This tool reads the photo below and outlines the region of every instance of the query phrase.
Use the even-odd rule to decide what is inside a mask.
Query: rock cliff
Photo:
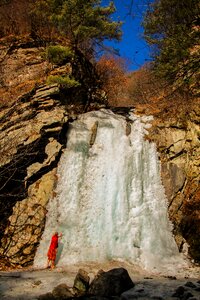
[[[23,43],[8,47],[1,43],[2,54],[1,59],[1,89],[4,103],[7,96],[13,97],[12,106],[2,106],[0,111],[1,137],[0,147],[1,151],[0,162],[0,210],[1,214],[0,229],[1,244],[0,249],[0,262],[6,259],[8,264],[26,266],[33,262],[35,252],[45,225],[46,205],[50,198],[54,197],[54,188],[57,181],[56,170],[62,151],[65,146],[68,121],[73,121],[74,115],[75,105],[66,105],[67,101],[61,101],[61,91],[58,85],[47,86],[41,78],[45,78],[50,66],[41,57],[41,49],[29,43]],[[174,118],[164,121],[156,117],[151,127],[149,138],[156,142],[162,166],[162,177],[169,203],[169,214],[174,226],[175,237],[180,250],[184,250],[189,245],[189,253],[195,260],[200,261],[200,243],[199,239],[200,229],[200,195],[199,180],[200,134],[200,110],[198,104],[194,109],[186,117]]]
[[[160,154],[162,173],[162,179],[163,183],[169,203],[169,215],[174,225],[174,232],[176,241],[180,251],[188,251],[189,255],[196,260],[200,262],[200,244],[199,240],[200,230],[200,184],[199,186],[200,174],[199,170],[200,164],[200,107],[198,101],[193,107],[190,113],[186,114],[181,114],[167,120],[155,119],[150,132],[150,139],[156,142],[158,151]]]
[[[53,192],[56,181],[56,167],[64,145],[66,140],[65,135],[68,118],[66,109],[54,98],[58,91],[58,86],[41,86],[25,99],[19,99],[10,109],[4,109],[1,113],[1,156],[0,160],[1,166],[0,170],[1,178],[0,182],[1,188],[0,208],[2,217],[0,227],[0,231],[2,242],[1,254],[9,258],[12,263],[24,264],[28,261],[33,260],[34,252],[33,250],[38,243],[44,227],[46,207],[49,198],[53,196]]]

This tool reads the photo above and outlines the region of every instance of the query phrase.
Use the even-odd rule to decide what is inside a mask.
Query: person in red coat
[[[48,259],[47,266],[47,268],[51,267],[51,269],[54,269],[55,267],[56,253],[57,255],[58,244],[59,238],[62,237],[62,232],[59,236],[58,233],[59,232],[55,232],[51,239],[51,241],[47,255]]]

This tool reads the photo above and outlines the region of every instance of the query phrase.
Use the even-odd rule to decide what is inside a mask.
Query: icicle
[[[62,231],[63,235],[58,263],[59,266],[80,262],[92,261],[121,260],[136,263],[149,270],[158,269],[173,265],[174,261],[177,263],[179,259],[178,249],[171,232],[172,228],[167,216],[167,202],[160,177],[160,167],[157,155],[155,144],[145,141],[144,136],[149,125],[150,117],[141,118],[131,115],[128,127],[126,119],[107,110],[103,110],[95,112],[90,112],[79,116],[78,120],[72,123],[68,135],[67,147],[61,158],[58,169],[59,180],[56,193],[58,198],[50,200],[45,230],[35,258],[35,267],[42,267],[46,265],[46,254],[51,236],[54,231]]]

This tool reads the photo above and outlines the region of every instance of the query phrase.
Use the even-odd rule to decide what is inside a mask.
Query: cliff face
[[[49,63],[43,59],[44,48],[38,43],[27,37],[16,38],[14,37],[8,37],[0,40],[0,91],[1,97],[0,95],[1,104],[3,103],[7,104],[14,101],[23,94],[30,91],[34,87],[36,83],[41,83],[46,76],[51,67]]]
[[[188,115],[183,116],[179,115],[169,120],[162,121],[158,119],[155,120],[150,132],[150,138],[156,142],[160,155],[162,174],[162,178],[169,204],[169,215],[174,225],[174,233],[179,249],[184,250],[186,241],[189,247],[188,251],[191,257],[200,262],[200,242],[199,238],[200,232],[200,184],[199,186],[200,174],[199,170],[200,164],[200,107],[198,102],[196,104]]]
[[[1,141],[0,173],[1,177],[0,183],[1,189],[0,207],[1,215],[0,233],[2,240],[1,255],[9,258],[10,262],[15,263],[24,264],[33,260],[34,252],[43,230],[45,221],[46,207],[49,198],[53,196],[53,192],[56,181],[56,168],[65,140],[65,134],[68,117],[65,108],[54,98],[58,91],[58,86],[40,86],[33,94],[30,98],[20,100],[10,108],[2,110],[1,115],[1,122],[2,130],[0,135]]]
[[[0,223],[0,233],[1,245],[0,249],[1,259],[7,259],[11,265],[19,264],[24,266],[32,263],[36,249],[45,225],[46,205],[50,198],[54,197],[54,189],[57,181],[56,170],[62,151],[66,143],[66,136],[69,117],[72,121],[72,109],[68,114],[69,105],[62,104],[61,97],[61,91],[57,85],[46,86],[43,81],[50,67],[41,57],[41,49],[29,43],[18,43],[9,47],[3,44],[4,56],[1,57],[1,89],[4,101],[10,94],[15,100],[10,107],[2,107],[0,111],[0,122],[1,126],[0,139],[0,147],[1,151],[0,160],[0,211],[2,217]],[[188,241],[190,255],[197,260],[200,260],[200,243],[199,239],[200,229],[200,216],[199,212],[200,206],[199,174],[200,140],[200,111],[197,105],[187,117],[178,121],[174,119],[163,121],[155,119],[149,137],[156,142],[162,165],[162,177],[169,203],[169,214],[174,226],[174,233],[180,250],[185,247],[184,241]]]

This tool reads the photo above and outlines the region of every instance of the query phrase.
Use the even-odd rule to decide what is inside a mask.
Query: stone
[[[52,294],[55,300],[56,299],[62,300],[66,299],[69,299],[73,297],[73,295],[69,289],[69,287],[65,284],[60,284],[54,288],[52,292]]]
[[[165,188],[166,194],[168,198],[168,199],[172,199],[176,194],[177,192],[181,190],[185,182],[186,178],[185,172],[183,168],[180,167],[173,163],[168,162],[166,163],[162,163],[161,167],[162,177],[163,184]]]
[[[56,169],[53,169],[52,171],[46,174],[32,185],[29,188],[29,197],[20,202],[17,202],[13,209],[13,215],[9,219],[10,223],[5,232],[4,238],[5,242],[1,244],[5,250],[6,247],[7,251],[3,253],[9,258],[10,262],[16,262],[16,256],[20,257],[19,258],[19,262],[23,264],[33,260],[34,255],[36,246],[38,243],[43,231],[44,225],[44,221],[47,213],[46,206],[49,200],[53,195],[53,188],[55,184],[56,180]],[[24,249],[22,253],[20,249]]]
[[[37,297],[39,298],[36,299],[41,300],[55,300],[55,299],[52,293],[48,292],[49,293],[43,294]]]
[[[84,300],[106,300],[111,299],[109,298],[98,296],[84,296],[76,299]],[[113,299],[113,297],[112,298],[113,300],[116,300],[115,299]],[[120,298],[117,299],[118,300],[120,300]],[[73,298],[75,299],[77,298]]]
[[[185,286],[188,287],[192,288],[196,288],[196,286],[193,282],[187,281],[189,282],[186,282]]]
[[[61,144],[54,139],[52,138],[50,138],[48,143],[45,148],[45,153],[47,154],[47,158],[41,163],[38,163],[38,162],[31,165],[27,168],[27,175],[25,179],[26,181],[32,176],[36,173],[37,173],[43,168],[51,164],[56,158],[61,149]]]
[[[165,147],[168,149],[168,153],[170,157],[176,155],[174,154],[180,153],[183,149],[185,144],[185,140],[186,134],[184,130],[170,127],[168,128],[164,127],[162,130],[161,128],[162,134],[159,141],[159,147],[161,148]]]
[[[182,297],[182,296],[186,290],[183,286],[179,286],[176,290],[175,293],[173,293],[172,297]]]
[[[118,296],[122,294],[123,292],[128,290],[134,287],[134,284],[131,279],[127,271],[123,268],[118,268],[114,269],[109,270],[111,271],[106,272],[102,272],[96,276],[92,282],[91,281],[90,287],[88,293],[90,295],[101,296],[105,297]]]
[[[40,285],[42,283],[41,280],[37,280],[35,281],[34,281],[33,285],[36,286]]]
[[[95,141],[97,133],[98,126],[98,122],[96,121],[92,127],[91,130],[90,143],[89,141],[90,147],[92,147]]]
[[[183,300],[185,300],[193,298],[193,294],[191,292],[187,291],[186,291],[181,298]]]
[[[140,284],[135,285],[133,288],[129,289],[131,290],[126,291],[121,294],[121,299],[123,300],[136,299],[140,298],[145,299],[150,298],[150,292],[144,289],[144,286]]]
[[[76,294],[81,295],[83,295],[88,291],[90,278],[89,277],[87,272],[82,269],[79,269],[79,270],[76,276],[74,281],[73,288],[76,292]]]

